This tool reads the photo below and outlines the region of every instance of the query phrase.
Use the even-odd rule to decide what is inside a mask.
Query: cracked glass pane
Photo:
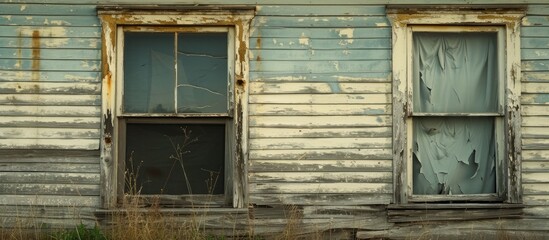
[[[178,65],[177,94],[178,92],[177,107],[177,111],[183,113],[226,113],[228,110],[228,100],[227,96],[228,86],[228,69],[227,56],[228,42],[227,33],[180,33],[178,36],[178,52],[177,57]]]
[[[174,57],[174,33],[157,33],[125,32],[124,53],[124,85],[123,106],[124,112],[131,113],[172,113],[175,111],[174,104],[175,66]]]
[[[417,113],[498,113],[498,72],[497,37],[495,33],[454,33],[418,32],[413,34],[413,111]],[[495,193],[496,179],[495,159],[496,139],[494,133],[496,117],[413,117],[413,194],[440,194],[445,195]]]

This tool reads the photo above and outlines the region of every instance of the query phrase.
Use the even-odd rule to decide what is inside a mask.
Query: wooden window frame
[[[102,106],[103,110],[101,148],[101,200],[103,208],[111,209],[118,207],[121,199],[124,195],[124,176],[125,166],[123,157],[124,151],[118,150],[124,147],[124,128],[126,121],[149,122],[155,118],[165,121],[171,122],[175,121],[182,124],[195,122],[201,118],[210,121],[224,121],[226,126],[227,149],[225,180],[231,182],[226,184],[224,196],[213,201],[214,205],[235,208],[243,208],[247,206],[247,179],[246,175],[247,149],[247,108],[249,69],[248,55],[250,22],[254,15],[254,9],[240,7],[187,7],[164,9],[155,9],[137,6],[122,8],[118,6],[99,6],[98,11],[102,26],[102,75],[103,79],[102,92],[103,99]],[[228,29],[231,43],[228,52],[229,56],[228,60],[233,59],[229,64],[229,86],[228,91],[229,107],[227,113],[215,114],[130,114],[122,112],[123,74],[123,36],[124,30],[136,31],[202,31]],[[195,195],[191,197],[183,196],[160,198],[161,202],[165,201],[169,204],[175,200],[186,203],[190,199],[199,202],[212,201],[212,196]]]
[[[388,10],[388,16],[392,24],[393,58],[393,98],[393,180],[394,184],[393,203],[400,204],[434,202],[444,203],[451,202],[487,202],[522,203],[521,182],[521,135],[520,96],[521,92],[520,79],[520,24],[525,12],[521,9],[495,9],[473,10],[465,8],[445,9],[425,9],[393,8]],[[411,37],[414,28],[419,28],[443,31],[443,26],[449,26],[453,28],[480,32],[484,28],[498,28],[499,33],[498,42],[504,42],[503,53],[503,69],[498,70],[503,73],[499,99],[503,106],[503,118],[498,129],[503,134],[501,138],[504,143],[502,161],[500,165],[497,194],[451,195],[413,195],[412,170],[412,120],[413,112],[411,106],[412,102],[411,81]]]

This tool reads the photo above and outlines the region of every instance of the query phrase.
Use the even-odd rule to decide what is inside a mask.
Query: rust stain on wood
[[[33,69],[32,76],[32,80],[34,81],[38,81],[40,77],[40,33],[38,30],[34,30],[32,34],[32,71]]]

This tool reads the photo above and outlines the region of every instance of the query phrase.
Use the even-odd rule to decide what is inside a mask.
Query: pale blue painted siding
[[[390,204],[392,187],[391,41],[391,27],[385,15],[385,1],[379,0],[376,5],[364,5],[362,0],[352,0],[342,4],[328,0],[317,1],[314,5],[303,5],[298,2],[269,0],[259,4],[250,39],[249,126],[249,196],[251,203],[261,205],[279,204],[324,205],[327,213],[344,205]],[[73,226],[75,218],[91,225],[95,220],[92,214],[99,206],[99,135],[101,92],[100,68],[101,32],[95,9],[96,0],[59,0],[52,4],[42,0],[28,0],[34,4],[0,3],[0,222],[14,223],[23,216],[38,216],[40,223]],[[512,230],[549,230],[541,219],[549,218],[549,110],[549,5],[531,5],[521,27],[522,43],[523,182],[525,213],[524,220],[502,220]],[[499,229],[501,221],[484,221],[488,229]],[[466,1],[418,1],[413,3],[466,3]],[[103,1],[104,4],[145,2],[135,0]],[[386,211],[381,207],[381,214],[375,216],[376,221],[385,223]],[[326,219],[335,215],[310,214],[309,218]],[[221,0],[205,0],[203,4],[228,4]],[[229,3],[254,5],[257,1],[242,0]],[[186,4],[175,0],[163,0],[164,4]],[[497,4],[497,0],[485,0],[477,3]]]
[[[390,102],[391,36],[390,24],[386,18],[384,6],[358,6],[260,6],[254,19],[250,41],[250,145],[250,198],[252,203],[261,205],[275,203],[298,204],[307,198],[307,204],[316,205],[331,202],[336,205],[350,205],[374,203],[388,203],[392,189],[391,180],[391,106]]]
[[[101,30],[94,5],[0,3],[0,220],[5,228],[22,221],[39,226],[70,226],[81,219],[84,223],[94,224],[93,209],[99,206],[99,136],[101,94],[100,69]]]
[[[94,5],[56,5],[3,3],[0,7],[0,97],[0,112],[5,116],[14,116],[0,121],[0,129],[11,132],[9,137],[3,136],[0,140],[0,149],[28,149],[80,149],[95,150],[99,149],[100,81],[100,29]],[[21,126],[19,118],[27,118],[34,122],[33,126]],[[70,143],[62,143],[68,139],[72,139]],[[52,128],[56,128],[59,132],[55,134]],[[46,131],[53,134],[40,134]],[[66,134],[70,130],[75,134]],[[38,109],[33,110],[37,106],[42,106]]]
[[[547,162],[549,158],[549,50],[549,5],[544,6],[529,6],[527,17],[523,19],[521,31],[522,85],[522,107],[523,121],[522,125],[523,147],[523,187],[525,204],[534,205],[547,205],[549,201],[549,166]]]

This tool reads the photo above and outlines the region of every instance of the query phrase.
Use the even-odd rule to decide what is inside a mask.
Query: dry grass
[[[205,233],[201,231],[200,226],[195,217],[191,217],[184,222],[172,221],[174,218],[168,213],[161,213],[158,205],[154,205],[143,209],[140,202],[139,198],[131,198],[122,208],[125,210],[117,212],[112,216],[113,225],[104,231],[109,239],[124,240],[142,239],[147,240],[174,239],[187,239],[191,240],[206,239],[207,237]]]

